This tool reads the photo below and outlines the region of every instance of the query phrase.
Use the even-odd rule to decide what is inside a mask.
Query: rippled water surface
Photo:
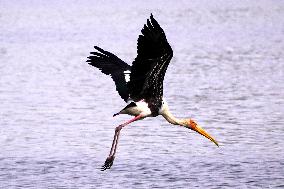
[[[120,3],[115,1],[42,1],[15,1],[1,0],[0,5],[0,181],[0,188],[194,188],[284,188],[284,182],[284,59],[284,1],[213,1],[208,0],[198,1],[124,1]],[[112,169],[105,172],[98,170],[106,158],[111,144],[115,126],[131,117],[123,115],[113,118],[112,115],[123,107],[124,103],[117,94],[111,79],[85,63],[86,59],[93,46],[97,45],[116,54],[130,64],[136,55],[136,41],[142,27],[151,12],[164,29],[174,52],[174,57],[168,69],[165,79],[164,92],[173,114],[182,117],[192,117],[220,142],[219,148],[203,137],[186,129],[172,126],[160,117],[148,119],[134,123],[123,129],[117,156]]]

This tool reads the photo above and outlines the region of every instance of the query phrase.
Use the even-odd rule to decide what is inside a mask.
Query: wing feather
[[[147,20],[147,25],[146,23],[141,31],[142,35],[139,35],[137,47],[137,52],[138,54],[133,63],[131,70],[130,81],[128,84],[129,91],[130,93],[130,97],[135,100],[146,99],[152,99],[155,101],[160,101],[163,95],[163,84],[164,76],[166,72],[168,66],[173,55],[173,52],[166,38],[165,34],[163,30],[155,19],[151,13],[150,19]]]
[[[128,87],[127,86],[127,82],[129,82],[129,78],[131,67],[126,63],[113,54],[100,48],[96,46],[93,47],[98,51],[92,52],[91,51],[92,56],[89,56],[87,62],[91,65],[101,70],[102,72],[103,73],[107,75],[112,75],[111,76],[115,83],[116,87],[116,89],[121,97],[124,101],[127,101],[129,97]]]

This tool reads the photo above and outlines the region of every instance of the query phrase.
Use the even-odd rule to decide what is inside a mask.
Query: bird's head
[[[191,119],[185,119],[185,127],[187,128],[195,131],[207,138],[217,145],[219,148],[218,142],[210,135],[202,128],[193,120]]]

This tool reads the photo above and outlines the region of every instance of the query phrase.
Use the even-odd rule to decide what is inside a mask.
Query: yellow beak
[[[190,127],[190,129],[195,131],[207,138],[217,145],[219,148],[219,145],[217,141],[210,135],[202,128],[198,125],[196,124],[192,125],[190,125],[189,129]]]

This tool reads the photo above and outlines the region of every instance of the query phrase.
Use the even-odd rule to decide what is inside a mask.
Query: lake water
[[[219,0],[213,2],[209,0],[181,1],[124,1],[120,3],[115,1],[28,1],[2,0],[0,4],[0,161],[0,188],[175,188],[284,188],[284,11],[284,1],[231,1]],[[174,57],[168,69],[164,84],[164,94],[174,115],[181,117],[193,118],[220,142],[219,148],[203,137],[186,129],[168,124],[162,117],[150,118],[134,123],[122,130],[118,151],[113,167],[105,172],[99,171],[109,152],[115,127],[131,117],[124,115],[113,118],[112,115],[125,105],[116,92],[113,81],[84,62],[95,44],[114,53],[130,64],[136,55],[137,37],[151,12],[163,28],[174,51]]]

